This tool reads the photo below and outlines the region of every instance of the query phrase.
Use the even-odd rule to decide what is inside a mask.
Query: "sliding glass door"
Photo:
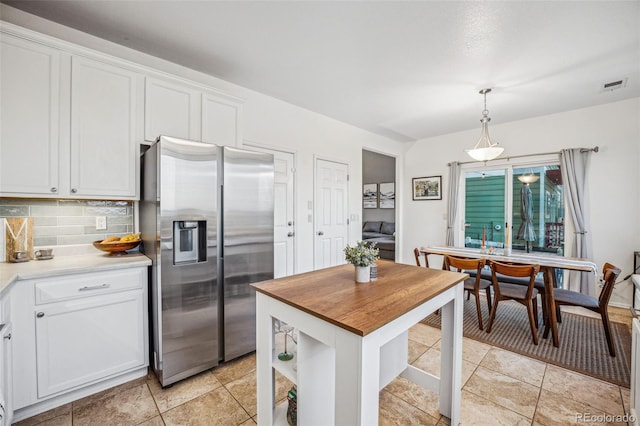
[[[542,164],[518,164],[511,160],[513,164],[489,166],[468,165],[461,173],[463,195],[461,207],[463,212],[464,246],[479,248],[484,241],[488,249],[502,249],[507,239],[507,229],[509,229],[513,252],[522,251],[544,252],[562,255],[564,251],[564,194],[559,162],[553,161]]]

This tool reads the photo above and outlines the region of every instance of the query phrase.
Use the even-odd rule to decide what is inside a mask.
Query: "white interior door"
[[[266,149],[258,147],[247,146],[246,148],[274,155],[274,169],[275,173],[274,194],[274,279],[295,274],[295,234],[294,211],[294,153]]]
[[[320,269],[345,263],[343,251],[348,239],[348,165],[331,161],[317,159],[315,175],[315,208],[314,269]]]

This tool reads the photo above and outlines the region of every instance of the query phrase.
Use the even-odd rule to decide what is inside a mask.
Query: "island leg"
[[[463,284],[459,283],[456,287],[454,299],[441,308],[441,328],[442,332],[441,351],[441,366],[439,398],[439,412],[451,419],[451,425],[458,425],[460,421],[461,391],[462,361],[462,345],[463,301]]]

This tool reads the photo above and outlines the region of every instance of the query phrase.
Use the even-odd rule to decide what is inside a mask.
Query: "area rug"
[[[463,335],[469,338],[600,379],[621,386],[630,387],[631,336],[628,325],[612,322],[612,333],[617,357],[611,357],[609,354],[603,327],[600,319],[562,312],[562,322],[558,323],[559,347],[553,347],[551,332],[548,339],[542,338],[542,314],[539,315],[539,346],[533,344],[525,307],[513,301],[500,302],[491,334],[478,328],[475,304],[473,299],[464,302]],[[440,316],[433,314],[421,321],[428,325],[440,328]],[[483,300],[483,320],[485,327],[489,317],[487,307]]]

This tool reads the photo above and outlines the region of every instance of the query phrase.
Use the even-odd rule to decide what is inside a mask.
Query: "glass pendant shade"
[[[496,158],[503,153],[504,148],[498,146],[498,144],[491,141],[488,128],[488,124],[491,119],[488,115],[488,111],[486,108],[486,93],[490,93],[491,89],[482,89],[479,93],[484,94],[484,104],[485,108],[482,112],[483,116],[481,119],[482,126],[481,135],[474,148],[465,150],[469,156],[478,161],[488,161]]]
[[[539,180],[539,176],[534,174],[531,172],[530,174],[526,175],[519,175],[517,179],[524,184],[528,184],[533,183]]]

